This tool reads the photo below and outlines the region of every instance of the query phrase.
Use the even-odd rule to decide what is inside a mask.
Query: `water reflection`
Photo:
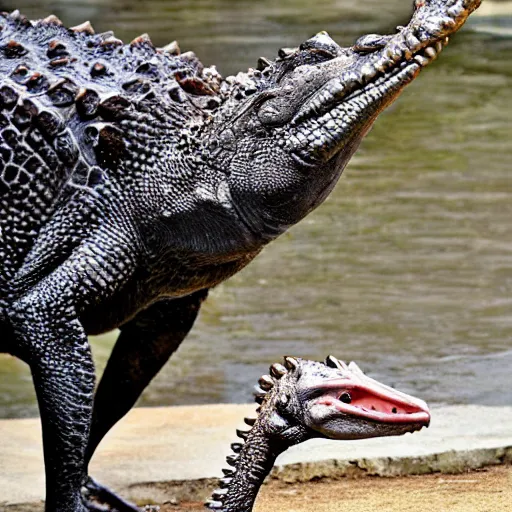
[[[212,293],[192,334],[142,398],[141,405],[249,401],[251,386],[268,364],[286,353],[322,359],[329,351],[342,358],[358,360],[373,376],[437,403],[511,404],[512,396],[510,373],[512,328],[512,186],[509,172],[511,159],[512,41],[506,34],[512,23],[512,14],[494,11],[488,16],[475,17],[432,66],[378,122],[326,204],[267,249],[251,266]],[[3,9],[18,8],[34,18],[54,12],[70,25],[90,19],[98,30],[115,29],[116,35],[127,40],[147,30],[159,46],[177,38],[184,49],[194,49],[205,63],[216,63],[224,74],[253,65],[259,55],[273,56],[280,46],[294,46],[318,30],[327,29],[338,42],[348,44],[363,32],[389,31],[409,15],[409,3],[397,0],[317,0],[314,10],[306,1],[155,1],[141,3],[132,0],[75,2],[18,0],[0,3]],[[14,359],[0,356],[0,417],[37,414],[27,367]],[[113,334],[93,340],[98,367],[104,365],[114,338]]]

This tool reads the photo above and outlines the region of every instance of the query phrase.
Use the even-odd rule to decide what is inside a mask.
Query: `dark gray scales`
[[[0,219],[2,230],[2,261],[0,298],[3,302],[16,293],[12,280],[47,220],[58,215],[69,225],[63,231],[94,219],[94,210],[101,207],[98,197],[108,185],[108,172],[121,171],[118,166],[126,151],[126,141],[122,138],[135,126],[136,132],[131,136],[130,147],[139,149],[141,154],[133,154],[134,167],[152,155],[150,139],[173,120],[179,125],[194,106],[189,104],[187,89],[201,96],[202,108],[215,107],[217,102],[203,102],[203,96],[219,90],[219,79],[213,69],[206,70],[192,53],[180,56],[177,44],[166,50],[155,50],[148,37],[141,37],[126,46],[111,33],[94,35],[91,26],[85,25],[69,31],[54,17],[33,23],[14,13],[1,17],[0,48],[0,89],[1,169],[0,192],[2,196]],[[18,219],[15,227],[7,220],[11,217]],[[113,123],[124,121],[122,131]]]
[[[280,50],[275,60],[260,59],[256,68],[225,79],[212,67],[204,67],[193,53],[181,53],[176,43],[156,49],[145,34],[126,45],[109,33],[95,34],[88,22],[69,30],[54,16],[32,23],[17,12],[0,15],[0,349],[25,361],[31,368],[43,426],[47,512],[82,512],[95,509],[94,500],[106,503],[121,512],[135,509],[88,478],[88,463],[101,439],[129,409],[190,331],[208,291],[243,268],[270,242],[317,207],[326,198],[375,119],[428,64],[433,61],[481,0],[417,0],[411,22],[393,35],[366,35],[349,48],[341,48],[323,31],[294,49]],[[94,367],[87,336],[119,328],[119,336],[96,392]]]

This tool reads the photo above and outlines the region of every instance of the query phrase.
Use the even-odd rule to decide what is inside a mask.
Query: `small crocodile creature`
[[[205,506],[219,512],[252,512],[257,494],[264,479],[271,470],[278,455],[292,446],[314,438],[324,438],[344,440],[401,435],[419,430],[430,423],[430,414],[425,402],[384,385],[366,376],[355,363],[346,364],[329,355],[324,364],[292,357],[285,357],[284,366],[278,363],[270,366],[270,374],[260,378],[255,394],[257,402],[261,404],[256,419],[246,418],[245,422],[252,427],[249,431],[236,430],[242,441],[231,445],[234,454],[227,457],[227,462],[232,468],[223,470],[224,478],[220,480],[221,488],[215,491]]]
[[[292,50],[281,50],[274,62],[261,58],[256,69],[223,79],[213,67],[204,67],[191,52],[181,54],[176,43],[156,49],[146,34],[125,45],[111,33],[95,34],[88,22],[68,30],[54,15],[34,23],[17,13],[0,15],[0,348],[29,364],[40,408],[44,446],[47,512],[85,512],[81,491],[83,484],[116,501],[106,490],[87,480],[88,463],[102,438],[133,404],[190,330],[208,290],[246,266],[264,246],[319,205],[333,188],[345,166],[378,116],[439,52],[482,0],[416,0],[411,22],[393,35],[366,35],[351,48],[341,48],[323,32]],[[121,331],[95,396],[95,373],[87,336],[116,328]]]

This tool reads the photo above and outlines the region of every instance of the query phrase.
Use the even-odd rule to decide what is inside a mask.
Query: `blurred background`
[[[512,144],[512,2],[486,1],[440,56],[379,120],[346,170],[335,191],[322,207],[267,248],[249,267],[211,293],[191,334],[138,403],[145,406],[252,401],[251,390],[258,377],[284,354],[323,359],[329,352],[345,360],[356,360],[369,375],[437,404],[512,404]],[[255,65],[258,56],[274,57],[280,47],[292,47],[323,29],[342,45],[349,45],[363,33],[389,33],[408,20],[412,2],[401,0],[183,0],[0,0],[0,11],[18,10],[34,20],[55,13],[68,27],[90,19],[97,32],[111,30],[126,42],[146,31],[159,47],[177,38],[183,51],[194,50],[206,65],[215,64],[225,76]],[[0,354],[0,418],[37,416],[37,408],[28,367],[16,359]],[[115,333],[91,339],[99,372],[103,369],[115,338]]]

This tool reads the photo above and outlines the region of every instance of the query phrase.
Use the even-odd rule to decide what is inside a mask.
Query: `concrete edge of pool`
[[[165,501],[171,492],[174,499],[202,499],[208,494],[207,490],[221,474],[221,468],[226,467],[225,458],[230,452],[229,444],[236,440],[235,429],[243,427],[243,417],[253,413],[255,405],[222,404],[218,405],[134,409],[105,439],[93,462],[91,474],[103,483],[110,486],[135,501]],[[316,478],[367,475],[393,476],[439,472],[455,473],[491,465],[512,463],[512,407],[492,407],[468,405],[433,408],[431,428],[401,437],[341,442],[315,440],[292,449],[279,458],[271,477],[287,482],[308,481]],[[45,493],[39,421],[35,419],[0,420],[0,510],[10,504],[35,503],[40,501]],[[165,482],[165,495],[159,495],[159,482]]]

